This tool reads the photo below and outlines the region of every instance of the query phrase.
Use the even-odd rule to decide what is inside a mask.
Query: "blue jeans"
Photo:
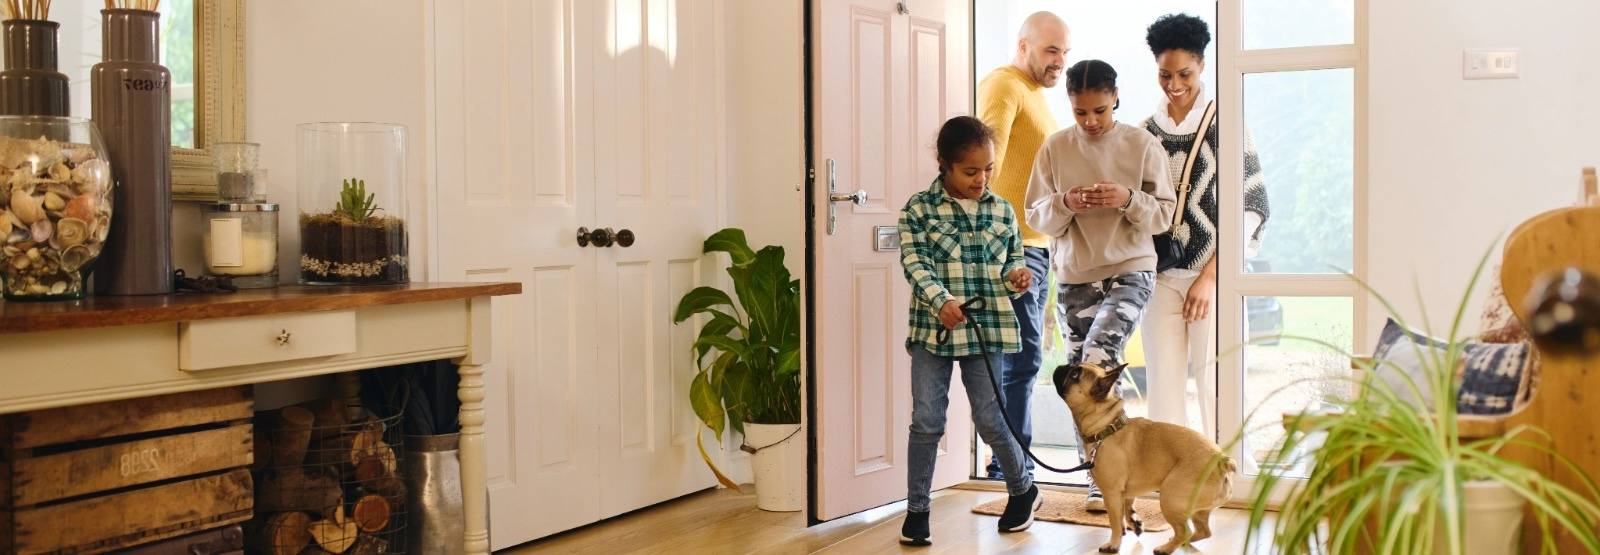
[[[919,346],[911,346],[908,350],[911,357],[912,419],[909,431],[908,468],[908,511],[925,512],[930,509],[930,495],[939,441],[944,434],[953,364],[959,363],[962,381],[970,403],[973,422],[981,439],[995,452],[1006,475],[1007,490],[1012,495],[1020,495],[1027,492],[1032,485],[1031,474],[1020,465],[1025,455],[1003,422],[983,357],[973,356],[954,358],[936,355]],[[998,365],[1002,354],[987,354],[990,364]]]
[[[1002,356],[1002,365],[996,369],[1000,375],[1001,389],[1009,418],[1017,428],[1019,445],[1025,450],[1030,446],[1032,437],[1030,407],[1032,388],[1043,361],[1042,339],[1043,331],[1043,313],[1049,285],[1050,254],[1048,249],[1029,247],[1025,249],[1026,265],[1032,275],[1031,287],[1027,292],[1012,299],[1013,307],[1019,323],[1022,351]],[[1001,479],[1004,474],[998,461],[992,457],[986,469],[988,476]],[[1034,468],[1033,460],[1024,457],[1025,468],[1031,472]]]

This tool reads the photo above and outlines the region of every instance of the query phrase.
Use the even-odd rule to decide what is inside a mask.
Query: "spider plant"
[[[1517,425],[1502,437],[1464,441],[1458,432],[1455,371],[1464,357],[1461,325],[1469,299],[1488,258],[1487,252],[1474,272],[1449,328],[1447,348],[1417,350],[1422,364],[1419,380],[1390,362],[1364,363],[1362,375],[1302,380],[1338,380],[1348,387],[1349,396],[1330,400],[1334,411],[1290,418],[1288,438],[1264,460],[1251,501],[1250,530],[1267,526],[1265,512],[1274,505],[1274,491],[1287,490],[1272,521],[1271,550],[1276,553],[1347,553],[1358,550],[1382,554],[1445,553],[1456,555],[1463,553],[1464,483],[1485,480],[1503,485],[1532,506],[1546,554],[1555,552],[1552,539],[1559,525],[1594,553],[1600,551],[1595,523],[1600,522],[1599,490],[1582,470],[1540,440],[1549,438],[1541,428]],[[1502,453],[1508,447],[1545,454],[1581,478],[1582,488],[1569,488]],[[1396,321],[1409,330],[1390,302],[1353,275],[1346,274],[1381,302]],[[1351,354],[1332,344],[1310,338],[1290,338],[1317,344],[1351,358]],[[1309,478],[1288,477],[1288,470],[1309,463]],[[1245,551],[1260,547],[1258,534],[1251,533]],[[1381,380],[1378,372],[1396,372],[1404,380]],[[1436,393],[1425,407],[1424,387]],[[1424,332],[1434,337],[1431,323],[1424,317]]]

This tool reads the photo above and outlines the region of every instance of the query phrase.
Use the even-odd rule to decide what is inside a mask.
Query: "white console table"
[[[32,303],[0,302],[0,414],[345,372],[415,362],[449,359],[459,364],[461,478],[466,525],[463,540],[467,553],[489,553],[482,366],[489,359],[492,298],[521,293],[520,283],[499,284],[422,284],[358,287],[285,287],[225,294],[184,294],[149,297],[91,298],[83,301]]]

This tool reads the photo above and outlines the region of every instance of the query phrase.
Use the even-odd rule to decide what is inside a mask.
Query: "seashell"
[[[54,227],[48,218],[44,218],[34,222],[30,228],[32,240],[36,243],[43,243],[49,241],[54,233]]]
[[[12,267],[17,270],[25,270],[30,266],[31,262],[26,256],[19,255],[13,257],[11,260]]]
[[[51,244],[59,249],[80,245],[87,241],[90,235],[89,225],[87,221],[75,218],[63,218],[56,222],[54,237]]]
[[[28,293],[34,295],[43,295],[49,292],[49,288],[42,284],[33,284],[28,286]]]
[[[5,246],[0,248],[0,254],[2,254],[6,257],[13,257],[19,254],[21,254],[21,250],[15,247],[10,245]]]
[[[77,189],[83,194],[94,194],[104,190],[110,178],[110,172],[109,165],[102,159],[91,159],[85,161],[72,170],[72,181],[77,185]]]
[[[67,283],[63,281],[57,281],[50,286],[50,294],[55,295],[60,295],[66,292],[67,287]]]
[[[18,219],[22,223],[30,225],[35,222],[45,218],[45,212],[42,205],[42,200],[34,197],[28,192],[20,190],[13,190],[11,197],[10,206],[11,211]]]
[[[37,247],[30,247],[26,252],[26,257],[33,261],[37,261],[41,259],[42,254]]]
[[[87,195],[80,195],[73,198],[67,202],[62,214],[67,218],[74,218],[82,220],[86,222],[94,221],[95,199]]]
[[[67,161],[75,165],[81,164],[87,160],[94,158],[96,154],[92,149],[86,148],[68,149],[65,153]]]
[[[90,260],[91,260],[95,253],[83,245],[76,245],[62,250],[60,254],[60,261],[62,269],[69,272],[76,271]]]
[[[49,211],[60,211],[64,209],[66,205],[66,200],[61,196],[53,192],[49,192],[44,195],[43,200],[44,207]]]
[[[71,177],[71,169],[63,162],[59,162],[49,167],[47,175],[49,180],[57,182],[67,182]]]
[[[0,210],[0,237],[9,235],[16,224],[14,221],[13,217],[8,211]]]
[[[30,172],[19,168],[18,170],[11,173],[7,178],[7,182],[13,189],[32,183],[32,176]]]

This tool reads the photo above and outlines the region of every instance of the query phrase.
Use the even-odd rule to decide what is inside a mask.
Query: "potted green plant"
[[[342,181],[337,201],[331,211],[306,213],[303,206],[300,222],[302,250],[301,267],[301,282],[316,284],[394,284],[407,282],[405,224],[401,218],[383,212],[377,202],[375,193],[368,193],[365,180],[351,177]]]
[[[719,231],[704,242],[703,253],[728,253],[732,264],[727,268],[738,303],[721,289],[699,286],[682,297],[675,312],[675,322],[680,324],[698,315],[705,319],[693,349],[697,371],[688,392],[695,415],[721,439],[728,426],[744,437],[742,449],[752,453],[759,508],[776,511],[795,511],[803,508],[803,438],[799,437],[801,406],[800,383],[800,282],[784,267],[784,249],[772,245],[753,252],[742,229],[730,228]],[[722,485],[739,489],[715,464],[701,445],[700,454]]]
[[[1247,549],[1269,536],[1275,553],[1487,553],[1515,552],[1525,504],[1531,504],[1546,547],[1559,525],[1594,552],[1600,551],[1600,538],[1593,524],[1600,521],[1599,492],[1582,470],[1534,439],[1545,432],[1533,427],[1518,427],[1497,438],[1464,440],[1458,431],[1456,369],[1463,359],[1466,341],[1459,340],[1462,318],[1485,263],[1480,261],[1452,322],[1445,349],[1416,348],[1420,367],[1409,372],[1388,361],[1366,362],[1360,376],[1309,378],[1317,381],[1336,380],[1348,386],[1348,395],[1329,400],[1334,409],[1291,416],[1284,424],[1292,432],[1263,462],[1250,505],[1252,511]],[[1568,488],[1503,454],[1512,447],[1546,453],[1584,479],[1582,492]],[[1403,327],[1397,312],[1386,299],[1362,283]],[[1288,338],[1315,343],[1359,361],[1337,346],[1311,338]],[[1310,466],[1308,478],[1291,477],[1291,469]],[[1275,506],[1278,511],[1269,524],[1265,513]],[[1270,525],[1271,535],[1255,532]],[[1397,373],[1389,380],[1382,373]]]

